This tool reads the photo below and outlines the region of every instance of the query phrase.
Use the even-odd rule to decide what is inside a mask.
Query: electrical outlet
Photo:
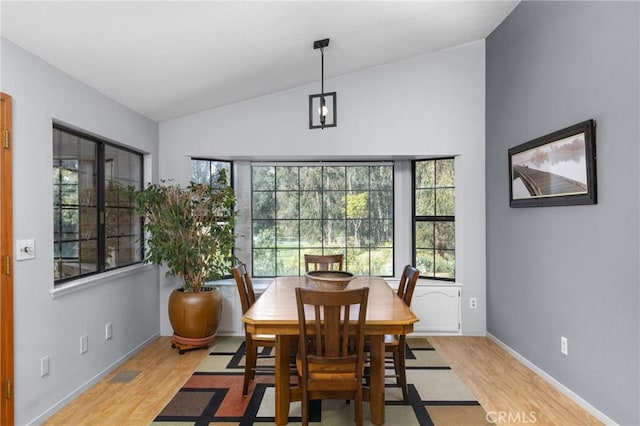
[[[88,337],[87,335],[83,335],[81,336],[80,345],[80,353],[83,354],[87,352],[88,350]]]
[[[562,336],[561,337],[561,353],[566,356],[568,356],[568,340],[566,337]]]
[[[477,309],[477,298],[475,297],[471,297],[469,300],[469,308],[472,309]]]
[[[105,326],[105,340],[108,340],[112,338],[112,324],[111,322],[107,322]]]
[[[42,358],[41,359],[41,377],[44,377],[49,374],[49,358],[50,357],[46,356]]]

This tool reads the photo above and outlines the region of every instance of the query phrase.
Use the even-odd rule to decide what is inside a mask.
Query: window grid
[[[435,159],[414,161],[412,165],[413,185],[413,239],[414,243],[413,258],[414,265],[420,270],[421,277],[442,280],[455,281],[455,174],[453,158],[441,158]]]
[[[232,162],[223,160],[192,157],[191,160],[192,175],[191,180],[194,183],[213,185],[222,169],[226,170],[228,180],[233,187],[233,174]]]
[[[219,175],[222,170],[226,170],[227,180],[232,187],[233,185],[233,171],[232,162],[223,160],[192,157],[191,160],[191,182],[198,184],[207,184],[211,186],[216,184]],[[232,277],[231,270],[233,266],[230,260],[228,267],[229,273],[220,278],[228,278]],[[228,259],[234,259],[235,257],[232,252]]]
[[[53,203],[54,225],[54,285],[60,284],[74,279],[142,262],[142,220],[135,212],[135,191],[142,187],[142,154],[133,151],[54,123],[53,128],[53,180],[54,198]]]
[[[381,166],[343,165],[333,166],[301,165],[252,165],[252,233],[253,237],[252,260],[254,276],[297,275],[304,273],[304,254],[345,254],[345,269],[358,273],[393,276],[393,166],[388,164]],[[369,231],[365,242],[355,231],[365,223],[369,230],[378,219],[379,223],[387,222],[387,245],[373,244]],[[386,192],[389,213],[387,217],[379,218],[372,217],[371,198],[374,193],[379,199]],[[372,167],[387,167],[387,179],[386,189],[373,189]],[[366,215],[349,213],[350,204],[354,203],[358,194],[366,199],[365,207]],[[367,171],[366,184],[362,185],[362,179],[354,184],[349,182],[349,174],[355,167]],[[313,213],[309,212],[310,199],[315,199],[317,208]],[[302,180],[305,173],[310,175],[311,179]],[[384,264],[383,268],[375,265]]]

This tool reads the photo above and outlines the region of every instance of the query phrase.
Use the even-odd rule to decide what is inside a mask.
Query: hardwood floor
[[[195,350],[179,355],[176,349],[171,349],[171,337],[161,337],[146,347],[100,382],[84,393],[49,419],[44,425],[58,425],[62,426],[77,425],[131,426],[146,425],[152,422],[162,408],[167,404],[209,352],[205,350]],[[116,383],[110,382],[115,376],[124,371],[141,371],[134,379],[127,383]]]
[[[597,419],[528,368],[487,337],[457,337],[429,337],[430,342],[468,387],[495,422],[499,424],[574,425],[593,425],[602,424]]]
[[[515,359],[491,340],[484,337],[457,337],[430,337],[432,344],[474,394],[482,405],[498,424],[575,425],[601,424],[599,421]],[[48,420],[44,425],[148,425],[189,377],[194,369],[209,352],[205,350],[194,351],[179,355],[175,349],[170,349],[170,337],[162,337],[149,345],[99,383],[83,394]],[[112,383],[112,379],[121,372],[139,370],[139,375],[129,383]]]

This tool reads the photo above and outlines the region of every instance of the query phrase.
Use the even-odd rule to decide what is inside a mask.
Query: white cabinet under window
[[[448,334],[461,334],[460,317],[461,307],[460,288],[456,286],[422,286],[418,285],[414,292],[411,307],[412,311],[421,319],[414,326],[414,334],[421,335]],[[244,335],[244,327],[242,321],[242,310],[235,283],[217,284],[223,296],[223,310],[221,322],[218,329],[218,335],[223,336],[233,335],[240,336]],[[255,286],[256,297],[259,297],[266,284],[259,284]]]
[[[223,297],[223,306],[222,317],[217,331],[217,335],[222,336],[244,336],[244,325],[242,321],[242,308],[240,299],[235,281],[231,280],[224,280],[214,284],[219,290]],[[267,282],[254,282],[254,290],[256,298],[258,299],[270,281],[271,280],[264,280]]]
[[[412,311],[420,318],[420,321],[414,325],[414,334],[461,334],[460,321],[460,314],[461,304],[460,291],[459,287],[449,286],[416,286],[413,296],[411,306]]]
[[[242,313],[239,297],[237,297],[237,289],[235,286],[227,285],[217,285],[223,297],[223,305],[221,322],[220,322],[217,333],[221,335],[231,335],[240,334],[242,331],[242,325],[241,321]]]

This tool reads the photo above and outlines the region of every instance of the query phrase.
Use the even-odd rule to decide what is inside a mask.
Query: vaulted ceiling
[[[320,81],[320,53],[312,48],[313,40],[331,38],[330,46],[325,49],[325,79],[485,38],[492,32],[517,5],[518,1],[286,1],[282,2],[266,1],[106,1],[36,2],[3,0],[0,4],[2,36],[124,105],[157,122],[283,90]]]

